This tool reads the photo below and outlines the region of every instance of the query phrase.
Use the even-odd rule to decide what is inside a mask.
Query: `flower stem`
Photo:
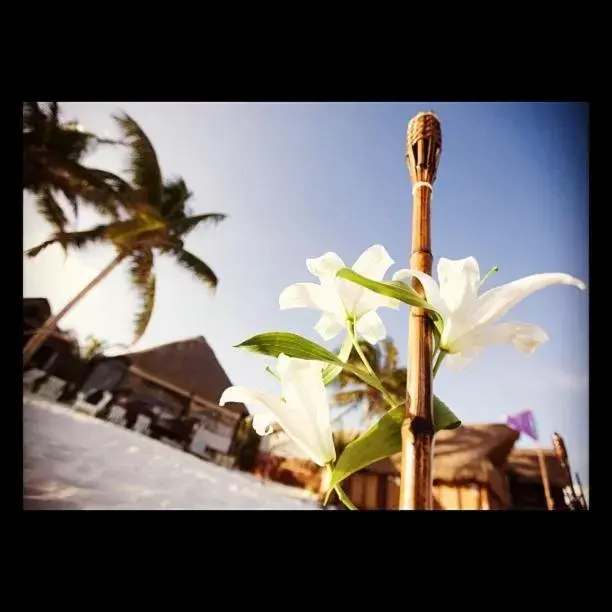
[[[333,488],[337,495],[340,500],[348,509],[353,510],[359,510],[351,501],[339,484],[336,484]],[[333,467],[332,463],[327,463],[325,467],[329,476],[330,482],[333,477]],[[333,489],[329,489],[325,497],[323,504],[326,505],[332,490]]]
[[[364,354],[360,346],[355,333],[353,324],[351,324],[349,333],[354,347],[356,351],[361,359],[367,371],[373,376],[377,378],[375,373]]]
[[[435,378],[436,375],[446,355],[448,354],[447,351],[441,350],[440,350],[437,357],[433,370],[433,377]]]
[[[340,500],[349,510],[359,510],[351,501],[343,490],[340,485],[335,485],[334,489]]]
[[[396,406],[397,400],[389,394],[369,363],[359,344],[354,328],[354,323],[350,321],[348,331],[354,347],[369,374],[377,380],[383,390],[383,394],[386,401],[392,408]]]

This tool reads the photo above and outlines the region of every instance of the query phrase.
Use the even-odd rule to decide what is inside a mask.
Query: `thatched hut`
[[[508,458],[507,465],[508,482],[513,509],[541,509],[547,506],[542,482],[540,464],[537,451],[530,449],[517,449],[512,452]],[[559,510],[569,510],[563,491],[571,484],[567,473],[563,468],[553,450],[551,449],[542,451],[548,477],[554,509]]]
[[[518,432],[502,424],[463,426],[453,431],[442,431],[436,435],[434,447],[434,508],[439,509],[480,510],[533,508],[546,509],[546,505],[542,480],[535,451],[512,450],[519,437]],[[343,487],[355,505],[363,509],[397,509],[399,502],[400,454],[376,463],[353,475],[344,482]],[[545,451],[550,476],[551,488],[557,509],[566,509],[563,499],[563,487],[568,484],[559,463],[552,451]]]
[[[218,402],[224,390],[232,384],[206,340],[201,336],[159,346],[147,350],[123,354],[117,357],[100,360],[96,368],[83,386],[84,393],[91,389],[106,389],[115,393],[126,391],[160,407],[164,412],[176,419],[189,420],[189,424],[206,431],[212,440],[212,445],[228,451],[239,423],[248,413],[244,404],[234,403],[221,407]]]

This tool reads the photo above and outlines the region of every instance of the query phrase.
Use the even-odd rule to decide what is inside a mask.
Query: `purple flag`
[[[537,430],[533,414],[531,410],[527,410],[516,414],[508,416],[506,425],[530,437],[534,440],[538,440]]]

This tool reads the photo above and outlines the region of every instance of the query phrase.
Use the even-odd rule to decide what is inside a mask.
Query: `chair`
[[[99,402],[96,404],[89,403],[86,398],[86,394],[82,392],[79,392],[75,401],[72,406],[74,410],[86,413],[92,416],[96,416],[102,409],[104,409],[112,398],[112,393],[105,391]]]
[[[133,427],[133,430],[138,432],[144,435],[149,435],[150,427],[152,420],[151,418],[145,415],[138,415],[137,419]]]
[[[207,448],[207,439],[206,432],[202,426],[196,432],[191,441],[189,447],[190,452],[196,455],[200,456],[204,456],[205,452]]]
[[[23,392],[33,392],[33,388],[36,381],[46,376],[46,371],[35,368],[32,368],[23,373]]]
[[[125,408],[117,405],[113,405],[108,416],[107,420],[112,423],[117,424],[115,425],[125,426],[126,422],[126,416],[127,412]]]
[[[61,395],[67,383],[66,381],[51,375],[46,382],[42,384],[38,391],[38,395],[43,398],[53,401],[57,401]]]

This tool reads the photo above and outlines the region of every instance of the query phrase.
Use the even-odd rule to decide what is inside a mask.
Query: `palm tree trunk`
[[[124,255],[119,255],[108,265],[91,281],[62,309],[55,315],[49,317],[42,327],[31,338],[24,347],[22,360],[24,369],[35,354],[49,336],[53,334],[54,328],[61,319],[88,293],[116,268],[124,260]]]

